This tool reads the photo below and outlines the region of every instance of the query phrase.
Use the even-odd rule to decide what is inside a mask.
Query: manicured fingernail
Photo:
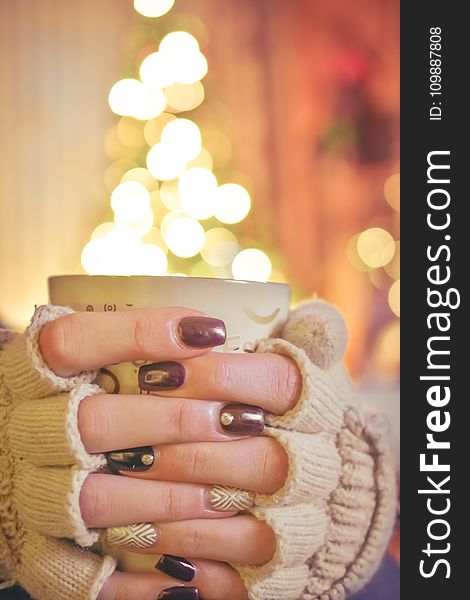
[[[155,566],[155,569],[169,576],[182,581],[189,582],[194,578],[196,571],[195,566],[185,558],[171,555],[163,554]]]
[[[108,544],[137,549],[150,547],[156,543],[160,536],[160,532],[150,523],[138,523],[125,526],[108,528],[106,534]]]
[[[200,600],[199,592],[197,588],[193,587],[177,586],[163,589],[158,596],[157,600]]]
[[[208,348],[223,345],[226,340],[226,329],[223,321],[215,318],[200,316],[186,317],[181,319],[178,324],[177,331],[179,338],[188,346],[196,348]]]
[[[223,512],[230,511],[240,511],[247,510],[253,506],[255,494],[250,491],[226,486],[214,485],[210,491],[210,501],[211,505],[214,510]]]
[[[179,387],[184,383],[186,374],[184,366],[178,362],[170,361],[165,362],[153,363],[140,366],[138,374],[138,381],[140,389],[144,391],[154,391],[174,389]]]
[[[264,412],[261,408],[254,406],[239,404],[228,404],[222,408],[219,419],[225,433],[236,436],[244,435],[251,436],[255,436],[261,434],[264,429]]]
[[[156,457],[153,449],[150,445],[141,447],[125,449],[109,452],[105,454],[107,461],[109,467],[115,471],[130,471],[139,472],[148,470],[154,464]]]

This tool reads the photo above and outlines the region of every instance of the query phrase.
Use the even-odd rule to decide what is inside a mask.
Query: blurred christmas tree
[[[240,237],[237,224],[246,218],[251,208],[250,193],[236,182],[219,182],[229,157],[226,136],[209,122],[200,108],[204,101],[205,91],[202,81],[208,70],[207,61],[199,46],[198,37],[204,38],[204,24],[194,15],[169,13],[175,0],[134,0],[135,24],[123,41],[129,58],[129,77],[116,82],[108,94],[111,110],[121,118],[108,133],[105,142],[107,153],[114,161],[107,170],[105,181],[112,197],[105,222],[96,227],[82,253],[82,266],[88,274],[139,275],[156,275],[175,274],[211,277],[226,277],[262,281],[270,279],[283,280],[278,271],[274,276],[268,254]],[[193,116],[199,114],[207,123],[201,130]]]

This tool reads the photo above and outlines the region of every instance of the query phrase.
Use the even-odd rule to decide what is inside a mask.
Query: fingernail
[[[228,404],[222,408],[219,419],[224,432],[230,435],[238,436],[240,435],[255,436],[261,434],[264,429],[264,412],[261,408],[254,406],[239,404]]]
[[[155,566],[155,569],[169,576],[182,581],[189,582],[194,578],[196,571],[195,566],[185,558],[171,555],[163,554]]]
[[[148,470],[154,464],[156,457],[153,448],[150,446],[144,446],[142,447],[125,449],[109,452],[105,454],[107,461],[109,467],[115,471],[129,471],[140,472]]]
[[[174,389],[179,387],[184,383],[186,374],[184,366],[178,362],[170,361],[165,362],[153,363],[140,366],[138,374],[138,381],[140,389],[144,391],[154,391]]]
[[[155,544],[160,536],[160,532],[150,523],[139,523],[125,526],[108,528],[106,534],[107,542],[112,545],[138,549],[139,548],[146,548]]]
[[[225,343],[226,339],[226,331],[224,322],[219,319],[209,317],[197,316],[192,317],[186,317],[181,319],[178,324],[177,331],[179,338],[188,346],[196,348],[207,348],[221,345]]]
[[[193,587],[177,586],[163,589],[160,593],[157,600],[200,600],[199,592],[197,588]]]
[[[230,511],[240,511],[247,510],[253,506],[255,494],[251,491],[225,486],[213,485],[209,493],[211,506],[214,510],[223,512]]]

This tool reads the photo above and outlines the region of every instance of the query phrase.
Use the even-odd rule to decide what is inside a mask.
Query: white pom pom
[[[320,300],[315,300],[304,303],[290,311],[289,318],[282,331],[281,337],[305,351],[314,364],[323,369],[328,369],[341,360],[345,350],[347,339],[347,332],[345,323],[343,318],[337,310],[329,304]]]

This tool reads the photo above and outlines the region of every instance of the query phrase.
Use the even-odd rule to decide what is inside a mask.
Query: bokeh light
[[[204,230],[199,222],[189,217],[181,217],[173,220],[166,228],[164,235],[165,240],[171,252],[177,256],[187,258],[194,256],[199,253],[203,246],[205,241],[205,235]]]
[[[155,178],[162,181],[175,179],[179,177],[186,167],[186,159],[179,153],[177,148],[160,143],[158,143],[149,150],[146,161],[148,169]]]
[[[239,246],[235,235],[230,231],[224,228],[213,228],[206,232],[205,244],[201,250],[201,255],[205,262],[214,267],[220,267],[230,264],[239,250]]]
[[[143,243],[147,244],[151,244],[160,248],[165,254],[169,251],[166,243],[164,240],[162,233],[158,228],[152,227],[142,238]]]
[[[125,212],[120,211],[115,214],[115,222],[116,226],[124,226],[131,229],[140,236],[144,235],[153,227],[154,217],[152,210],[149,208],[141,212],[134,210],[128,210]]]
[[[198,167],[204,168],[205,169],[212,170],[213,166],[213,162],[212,157],[208,151],[204,148],[202,148],[199,154],[193,159],[187,163],[187,169]]]
[[[115,226],[114,222],[104,222],[97,226],[93,231],[90,237],[90,240],[92,240],[105,237],[106,235],[112,231],[115,227]]]
[[[139,71],[140,76],[142,81],[148,86],[162,89],[172,85],[175,81],[171,66],[171,65],[162,53],[158,52],[154,52],[146,56],[142,62]]]
[[[134,0],[134,6],[135,10],[141,14],[146,17],[153,18],[162,16],[168,12],[173,6],[176,0]]]
[[[234,278],[238,280],[244,280],[266,282],[269,278],[271,273],[272,267],[270,259],[265,253],[258,249],[251,248],[240,251],[232,262],[232,273]]]
[[[111,205],[115,214],[138,213],[142,213],[150,208],[150,197],[147,188],[141,183],[134,181],[125,181],[117,186],[111,194]]]
[[[395,242],[395,252],[393,258],[384,268],[387,273],[392,279],[396,280],[400,278],[400,242]]]
[[[395,252],[395,241],[389,232],[381,228],[370,228],[360,234],[357,241],[357,249],[359,257],[368,267],[375,268],[382,267],[391,261]]]
[[[167,272],[168,264],[167,258],[165,252],[158,246],[146,243],[143,244],[139,253],[139,264],[138,266],[139,274],[144,275],[163,275]]]
[[[210,218],[214,213],[215,194],[218,184],[215,176],[210,170],[203,168],[197,167],[188,170],[183,173],[179,180],[178,189],[183,210],[190,216],[196,219],[202,220]]]
[[[203,84],[199,81],[198,82],[191,84],[174,83],[164,90],[167,104],[172,109],[176,111],[187,111],[195,109],[198,106],[204,101],[205,93]]]
[[[400,315],[400,281],[399,279],[394,282],[390,288],[388,295],[388,301],[391,309],[394,314],[399,317]]]
[[[198,126],[191,120],[183,118],[178,118],[169,122],[163,129],[161,135],[161,143],[168,147],[169,152],[174,152],[184,158],[185,162],[195,158],[201,152],[201,133]]]
[[[144,137],[147,144],[151,147],[160,142],[161,140],[161,134],[163,129],[168,123],[176,118],[176,116],[166,112],[164,112],[154,119],[149,120],[144,127]]]
[[[177,210],[181,210],[182,207],[181,200],[178,189],[178,183],[177,179],[172,181],[166,181],[162,183],[160,190],[160,195],[162,203],[170,210],[174,211]]]
[[[145,143],[141,122],[137,121],[131,117],[121,117],[117,125],[116,133],[120,143],[130,148],[142,148]]]
[[[138,167],[140,168],[135,168],[128,171],[121,177],[121,182],[135,181],[141,184],[150,192],[154,191],[157,186],[156,180],[147,169]]]
[[[214,213],[217,219],[223,223],[230,224],[236,223],[244,219],[250,210],[251,204],[250,196],[247,190],[241,185],[233,183],[228,183],[220,186],[215,193],[215,208]]]
[[[398,173],[389,177],[386,181],[384,185],[384,195],[386,200],[393,209],[400,212],[400,174]]]
[[[109,93],[109,104],[112,111],[119,115],[126,116],[131,116],[140,120],[146,120],[154,118],[162,112],[166,105],[166,99],[162,90],[158,88],[152,88],[135,79],[128,78],[120,80],[114,84]]]
[[[192,54],[197,54],[199,51],[199,45],[194,36],[184,31],[176,31],[168,34],[162,39],[159,46],[159,50],[164,55],[171,57],[185,57]]]

